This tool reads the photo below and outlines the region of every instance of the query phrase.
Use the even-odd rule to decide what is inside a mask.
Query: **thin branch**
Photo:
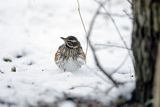
[[[93,27],[98,16],[100,11],[103,6],[103,4],[105,4],[107,0],[105,0],[103,3],[99,4],[99,6],[96,11],[91,21],[91,23],[89,27],[89,29],[87,35],[88,43],[91,48],[94,58],[95,61],[97,66],[98,66],[98,67],[103,73],[105,75],[109,78],[116,87],[120,86],[119,85],[117,82],[117,81],[114,80],[103,68],[100,64],[99,59],[98,59],[96,54],[95,49],[90,40],[91,35]]]
[[[111,87],[107,89],[105,93],[107,94],[105,95],[108,95],[110,91],[114,88],[113,84]]]
[[[117,17],[127,17],[127,15],[126,14],[122,14],[112,13],[108,13],[112,16]],[[106,13],[102,12],[101,13],[101,14],[106,16]],[[107,16],[108,16],[108,15],[107,14]]]
[[[113,18],[109,13],[105,7],[103,3],[96,1],[99,5],[101,5],[104,10],[111,20],[113,24],[115,27],[116,31],[117,31],[119,36],[125,47],[129,49],[126,42],[123,37],[116,23],[115,24],[115,20]],[[133,64],[134,64],[134,60],[129,50],[128,49],[128,53],[130,57]]]
[[[128,58],[128,53],[126,56],[120,64],[121,65],[118,65],[114,71],[109,75],[111,75],[115,73],[124,65]],[[105,46],[114,47],[118,48],[125,49],[132,51],[131,49],[127,49],[126,47],[114,45],[110,44],[112,45],[108,44],[95,44],[98,45]]]
[[[78,7],[78,11],[81,21],[82,24],[85,32],[86,35],[87,33],[86,28],[81,14],[80,5],[79,0],[77,0]],[[87,41],[86,52],[85,53],[87,57],[88,45],[88,38]]]
[[[127,48],[122,46],[110,44],[94,44],[98,46],[99,46],[112,47],[124,49],[131,51],[133,51],[129,48]]]
[[[131,0],[127,0],[130,5],[132,5],[132,1]]]
[[[118,71],[125,63],[128,58],[128,53],[126,56],[120,64],[120,66],[119,64],[117,68],[116,66],[116,69],[109,75],[112,75]]]
[[[126,56],[120,64],[120,66],[119,64],[117,68],[116,66],[116,68],[110,75],[114,74],[115,73],[123,66],[128,58],[128,53]],[[126,47],[114,45],[110,44],[112,45],[108,44],[95,44],[98,45],[105,46],[114,47],[118,48],[125,49],[132,51],[131,49],[127,49]]]
[[[96,1],[98,4],[102,5],[102,7],[105,11],[107,15],[108,15],[115,27],[115,28],[117,31],[120,37],[120,38],[122,41],[125,47],[128,48],[127,44],[124,39],[116,23],[115,22],[115,21],[111,15],[109,13],[105,7],[103,3]]]
[[[131,16],[127,11],[123,10],[124,14],[120,14],[114,13],[107,12],[109,13],[107,14],[103,12],[100,13],[105,16],[107,15],[108,17],[108,14],[109,14],[114,17],[119,17],[124,18],[122,17],[127,17],[132,20],[133,20],[132,14]]]
[[[125,10],[122,11],[127,15],[125,16],[128,16],[132,21],[133,19],[133,17]]]
[[[87,33],[83,19],[81,13],[79,0],[77,0],[78,8],[78,12],[83,26],[85,32],[87,35]]]

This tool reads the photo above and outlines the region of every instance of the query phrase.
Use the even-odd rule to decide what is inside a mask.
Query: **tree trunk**
[[[153,101],[154,107],[160,107],[160,44],[159,42],[158,50],[158,54],[156,66],[156,71],[154,83],[154,93],[153,91],[154,97],[154,103]]]
[[[153,97],[154,80],[156,72],[157,55],[158,51],[158,44],[160,41],[160,0],[133,0],[133,15],[134,19],[133,24],[132,41],[132,45],[133,53],[135,61],[135,66],[136,84],[136,88],[133,93],[132,96],[132,101],[141,103],[142,104],[146,104],[152,100],[154,96]],[[148,105],[146,106],[150,106],[152,105]]]

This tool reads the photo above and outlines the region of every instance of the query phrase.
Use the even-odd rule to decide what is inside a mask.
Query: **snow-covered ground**
[[[79,71],[71,72],[63,72],[54,64],[54,55],[58,48],[63,42],[60,38],[62,36],[66,37],[70,35],[76,36],[79,40],[84,50],[86,49],[86,43],[85,34],[77,10],[77,0],[6,0],[0,0],[0,107],[4,107],[8,104],[18,107],[36,106],[40,102],[51,104],[59,98],[63,98],[64,94],[89,98],[96,99],[107,103],[121,94],[129,98],[130,96],[128,93],[133,89],[134,85],[133,68],[132,63],[128,55],[128,51],[124,49],[112,47],[108,47],[104,49],[99,49],[97,53],[101,63],[108,73],[113,72],[122,62],[127,55],[127,60],[119,70],[119,71],[113,74],[114,79],[120,82],[126,82],[126,84],[117,88],[112,88],[112,83],[96,68],[90,48],[87,55],[87,65],[83,66]],[[94,44],[107,44],[124,46],[112,22],[109,17],[99,16],[93,31],[91,40],[92,40]],[[116,14],[124,15],[124,10],[131,14],[130,5],[126,0],[108,0],[106,7],[110,13],[114,13],[113,17],[119,28],[121,33],[130,48],[131,40],[131,20],[127,16],[118,18]],[[94,0],[79,0],[80,2],[82,15],[87,29],[89,28],[89,24],[98,5]],[[65,107],[65,104],[60,104],[61,106]],[[110,92],[106,95],[106,94],[110,88]]]

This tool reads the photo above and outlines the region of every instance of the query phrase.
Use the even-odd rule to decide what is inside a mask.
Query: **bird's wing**
[[[64,47],[64,45],[61,45],[58,49],[55,55],[55,61],[59,60],[61,56],[62,51]]]
[[[82,48],[80,48],[79,53],[79,57],[83,59],[84,60],[86,60],[86,56],[85,53],[84,53]]]

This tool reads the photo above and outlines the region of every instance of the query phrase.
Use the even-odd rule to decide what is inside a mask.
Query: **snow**
[[[64,101],[66,102],[62,102],[59,106],[60,107],[76,107],[76,106],[73,102],[69,101]]]
[[[0,107],[6,107],[7,104],[18,107],[38,106],[38,103],[51,104],[59,99],[64,97],[64,93],[66,94],[94,99],[109,103],[110,101],[115,99],[118,95],[122,95],[130,99],[130,93],[134,87],[133,66],[131,60],[128,55],[126,62],[117,72],[112,75],[115,80],[127,83],[117,88],[113,87],[112,83],[97,69],[90,49],[88,50],[87,59],[87,64],[77,71],[73,72],[64,72],[59,69],[54,62],[54,55],[58,48],[63,42],[60,38],[62,36],[66,37],[70,35],[73,35],[77,37],[81,43],[84,50],[86,49],[86,43],[85,34],[77,10],[77,5],[76,0],[64,0],[63,2],[59,0],[0,0]],[[107,17],[100,16],[97,20],[91,38],[92,42],[96,44],[110,44],[124,46],[111,20]],[[112,47],[106,47],[108,48],[98,50],[97,53],[101,63],[108,73],[112,73],[121,63],[128,54],[128,50]],[[80,2],[82,15],[87,29],[89,28],[90,21],[98,4],[93,0],[79,0]],[[131,43],[131,32],[132,28],[131,21],[128,17],[119,17],[113,16],[113,17],[129,47]],[[123,9],[130,13],[131,13],[130,4],[123,0],[109,0],[106,5],[106,7],[110,13],[124,14]],[[63,102],[58,106],[63,107],[74,107],[75,105],[70,102]],[[11,59],[7,63],[4,59]],[[111,89],[107,95],[106,94],[110,88]]]

